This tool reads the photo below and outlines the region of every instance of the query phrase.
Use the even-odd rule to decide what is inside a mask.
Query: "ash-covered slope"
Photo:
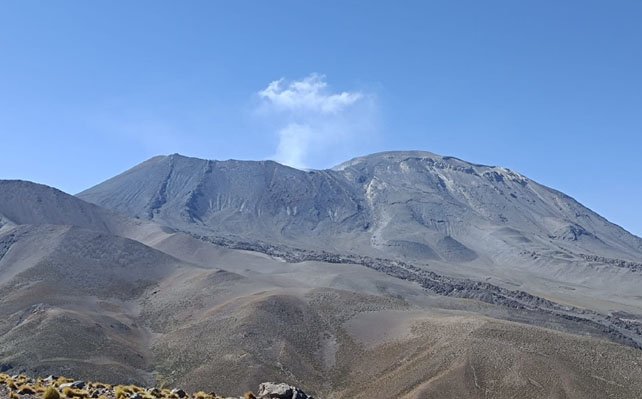
[[[372,214],[373,243],[379,240],[387,242],[400,236],[401,230],[415,235],[408,241],[437,242],[444,239],[429,237],[434,234],[465,242],[483,255],[489,255],[489,248],[485,244],[490,241],[512,241],[511,245],[530,241],[567,248],[620,256],[640,260],[642,256],[642,239],[634,236],[603,218],[565,194],[542,185],[506,168],[473,164],[454,158],[419,152],[389,152],[355,159],[334,168],[363,193]]]
[[[619,277],[605,285],[618,288],[617,298],[600,299],[618,314],[608,314],[567,306],[571,302],[601,296],[595,289],[581,292],[578,284],[564,303],[555,303],[515,289],[500,288],[484,281],[447,277],[422,268],[444,264],[454,269],[459,263],[438,261],[427,266],[347,254],[341,236],[356,244],[351,251],[387,253],[386,244],[377,243],[375,229],[387,230],[383,218],[351,182],[345,170],[308,173],[270,163],[262,163],[262,173],[271,168],[279,186],[260,173],[248,174],[243,165],[227,182],[237,199],[263,184],[264,193],[254,193],[262,204],[279,203],[311,204],[302,223],[300,209],[263,213],[228,212],[219,222],[239,226],[239,221],[256,223],[256,236],[237,231],[241,239],[269,238],[275,245],[257,244],[258,249],[280,253],[283,259],[221,247],[185,234],[163,232],[151,221],[133,220],[39,185],[11,186],[0,205],[6,224],[0,231],[0,365],[13,373],[23,370],[42,375],[63,373],[115,382],[151,383],[162,381],[196,390],[234,391],[250,389],[266,379],[288,381],[322,397],[347,398],[384,396],[414,398],[436,395],[443,398],[484,397],[638,397],[642,389],[640,354],[641,320],[639,299],[626,302],[623,295],[632,292],[639,296],[639,276],[629,268],[607,266],[606,272]],[[163,201],[153,203],[157,212],[150,217],[204,234],[223,234],[214,223],[221,214],[206,209],[192,221],[174,213],[167,204],[180,202],[179,180],[165,184]],[[332,211],[336,186],[344,187],[342,210],[355,206],[357,217],[340,219],[309,211],[323,206]],[[139,179],[131,203],[145,200],[151,179]],[[146,231],[157,231],[155,239],[141,242],[113,235],[122,230],[134,238]],[[397,213],[395,194],[381,190],[380,201]],[[468,269],[484,258],[475,247],[475,259],[458,261]],[[190,160],[179,175],[194,173]],[[374,227],[358,228],[361,216]],[[283,243],[313,248],[297,251]],[[330,248],[345,255],[322,252],[317,248]],[[539,291],[552,295],[548,285],[541,285]],[[548,278],[555,288],[560,282]]]
[[[332,171],[305,172],[272,162],[210,161],[172,155],[165,157],[155,157],[116,177],[78,195],[84,200],[140,218],[153,220],[163,224],[185,230],[219,234],[271,241],[298,242],[302,240],[311,244],[311,236],[325,236],[333,232],[349,232],[366,229],[365,203],[360,191],[354,187],[339,173]]]
[[[79,194],[79,198],[140,218],[152,220],[171,227],[203,235],[287,245],[300,248],[388,257],[400,257],[422,262],[432,261],[453,264],[501,265],[518,263],[544,266],[574,263],[603,265],[633,269],[642,268],[642,240],[608,221],[563,193],[553,190],[505,168],[472,164],[458,159],[425,152],[387,152],[354,159],[330,170],[316,171],[301,171],[268,161],[209,161],[175,155],[153,158],[124,173]]]
[[[140,296],[174,274],[195,267],[135,241],[96,231],[72,226],[54,225],[20,225],[0,233],[0,361],[6,367],[50,374],[72,371],[86,378],[93,375],[112,380],[152,381],[150,373],[152,361],[148,347],[149,331],[137,321],[136,303]]]
[[[80,227],[98,232],[106,233],[143,241],[152,240],[157,236],[161,236],[170,230],[159,225],[142,220],[137,220],[120,213],[86,202],[52,187],[27,181],[15,180],[0,180],[0,231],[19,225],[63,225]]]
[[[26,181],[14,180],[0,180],[0,217],[6,225],[37,224],[49,224],[74,225],[89,228],[96,231],[109,232],[119,223],[114,221],[115,215],[110,211],[77,199],[54,188]]]

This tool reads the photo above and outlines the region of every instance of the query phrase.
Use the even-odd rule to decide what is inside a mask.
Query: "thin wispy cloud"
[[[334,161],[338,152],[354,145],[357,138],[372,132],[375,119],[374,112],[374,96],[358,91],[333,91],[329,86],[324,75],[312,74],[300,80],[289,81],[281,79],[269,83],[266,88],[257,93],[260,100],[259,110],[263,116],[269,118],[277,128],[276,135],[278,142],[272,158],[281,163],[298,168],[318,167],[320,163],[328,163]]]

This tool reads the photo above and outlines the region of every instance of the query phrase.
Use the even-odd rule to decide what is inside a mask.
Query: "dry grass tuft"
[[[127,391],[125,387],[121,386],[116,386],[114,389],[114,395],[116,399],[125,398],[129,397],[130,392]]]
[[[86,391],[82,390],[78,390],[68,387],[63,390],[63,395],[68,398],[77,398],[81,399],[88,398],[90,394]]]
[[[58,391],[53,387],[51,387],[51,386],[47,388],[43,395],[43,399],[60,399],[60,395]]]
[[[46,381],[42,378],[30,378],[26,376],[10,376],[6,374],[0,373],[0,399],[30,399],[34,398],[49,399],[128,399],[136,394],[143,399],[179,399],[178,395],[167,388],[147,388],[134,385],[113,385],[95,382],[87,382],[84,390],[68,386],[61,390],[60,385],[74,380],[65,377],[61,377],[53,381]],[[224,399],[212,392],[199,391],[191,395],[187,395],[186,399]],[[256,399],[255,395],[251,392],[245,392],[243,399]]]

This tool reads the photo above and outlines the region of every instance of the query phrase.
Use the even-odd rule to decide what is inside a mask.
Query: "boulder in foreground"
[[[309,396],[299,389],[295,387],[282,383],[265,382],[265,383],[260,384],[258,394],[258,399],[314,399],[313,397]]]

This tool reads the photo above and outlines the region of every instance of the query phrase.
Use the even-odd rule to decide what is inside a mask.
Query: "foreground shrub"
[[[53,387],[48,387],[44,393],[43,395],[43,399],[60,399],[60,395],[57,390]]]

